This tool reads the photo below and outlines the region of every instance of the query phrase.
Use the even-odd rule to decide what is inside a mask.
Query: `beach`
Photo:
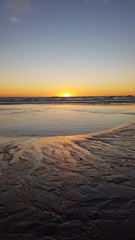
[[[97,0],[0,0],[0,120],[0,240],[135,240],[135,0],[127,1]]]
[[[47,137],[0,137],[0,239],[5,240],[9,240],[30,239],[37,240],[41,239],[52,240],[58,239],[63,240],[69,239],[76,240],[96,240],[135,240],[135,146],[135,123],[130,123],[111,129],[91,134],[71,136]]]

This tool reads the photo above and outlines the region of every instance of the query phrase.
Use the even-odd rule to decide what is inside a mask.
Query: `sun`
[[[62,97],[70,97],[72,95],[68,93],[64,93],[63,92]]]

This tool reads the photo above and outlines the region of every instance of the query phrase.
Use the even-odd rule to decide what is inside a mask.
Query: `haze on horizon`
[[[71,96],[118,95],[135,95],[135,0],[37,0],[4,0],[0,2],[0,34],[1,38],[0,43],[0,96],[59,96],[63,94],[71,94]]]

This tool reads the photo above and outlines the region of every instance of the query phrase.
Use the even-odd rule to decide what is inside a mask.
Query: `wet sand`
[[[75,136],[40,138],[0,138],[0,239],[5,240],[12,240],[27,239],[38,240],[42,239],[49,240],[72,240],[135,240],[135,124],[130,124],[115,129],[94,134]]]

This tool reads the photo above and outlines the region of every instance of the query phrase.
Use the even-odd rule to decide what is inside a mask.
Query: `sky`
[[[0,96],[60,96],[65,93],[75,96],[131,95],[135,95],[135,0],[0,0]]]

